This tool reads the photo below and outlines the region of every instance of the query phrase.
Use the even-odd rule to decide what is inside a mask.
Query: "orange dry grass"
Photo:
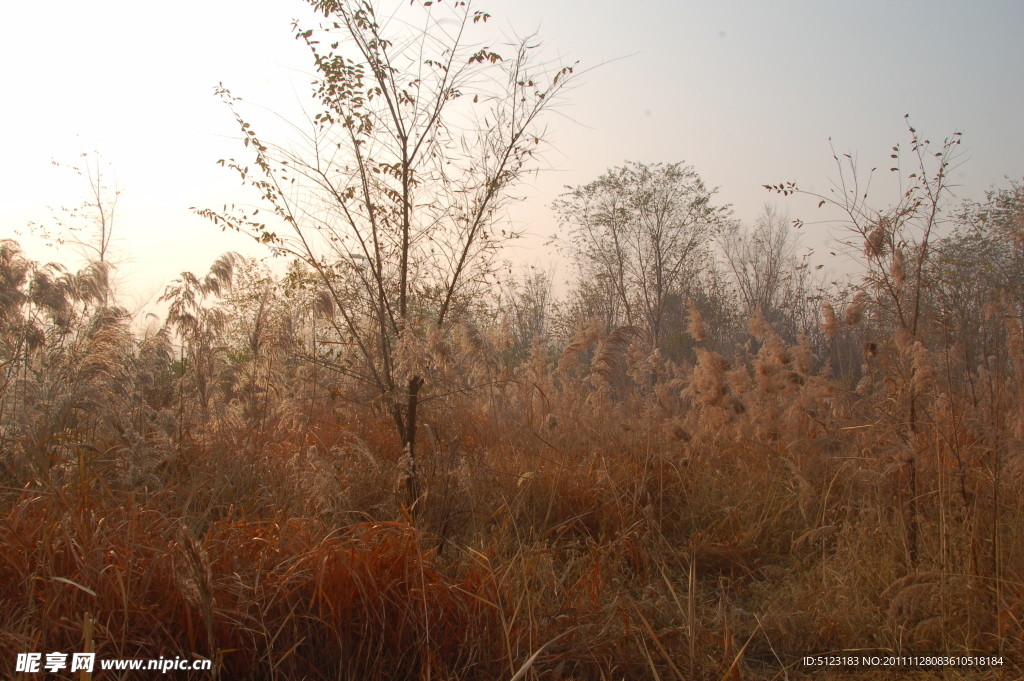
[[[565,350],[556,368],[539,345],[520,367],[438,349],[422,405],[416,469],[423,495],[407,509],[398,439],[386,410],[339,377],[315,376],[299,353],[238,362],[275,361],[253,385],[233,384],[228,365],[205,405],[190,392],[195,377],[165,354],[138,370],[125,333],[104,364],[119,370],[91,377],[95,397],[56,408],[35,396],[74,394],[76,374],[47,375],[48,356],[30,356],[34,373],[19,369],[3,398],[5,450],[0,451],[0,674],[10,671],[18,651],[82,651],[86,613],[95,619],[92,636],[101,659],[206,656],[224,678],[475,679],[513,678],[644,679],[800,678],[793,662],[804,652],[866,648],[896,651],[1002,652],[1010,662],[1024,653],[1024,534],[1024,418],[1012,362],[989,358],[973,374],[954,357],[908,342],[868,343],[857,390],[818,364],[806,337],[789,346],[760,319],[749,347],[730,357],[698,347],[693,365],[671,365],[633,328],[606,337],[593,325]]]
[[[440,574],[421,545],[416,531],[404,523],[365,523],[331,535],[315,520],[292,518],[269,523],[228,517],[210,524],[201,540],[198,559],[207,564],[211,584],[201,585],[173,524],[163,515],[140,504],[103,508],[90,507],[88,500],[58,500],[26,495],[7,515],[0,536],[7,549],[0,558],[0,595],[6,615],[3,642],[5,663],[26,650],[83,650],[81,621],[87,611],[95,616],[96,651],[103,658],[152,658],[197,653],[214,659],[234,677],[270,675],[285,678],[405,678],[425,674],[438,678],[476,677],[481,669],[496,669],[492,656],[498,619],[490,602],[494,581],[474,570],[458,579]],[[212,640],[207,639],[205,618],[209,617]]]

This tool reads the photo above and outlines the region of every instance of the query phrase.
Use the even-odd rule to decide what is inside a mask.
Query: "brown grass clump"
[[[708,335],[701,315],[696,305],[693,301],[689,301],[688,306],[688,321],[687,332],[698,342],[706,340]]]
[[[838,324],[834,308],[831,303],[825,302],[822,306],[822,323],[821,327],[824,334],[829,338],[834,338],[838,332]]]
[[[853,300],[846,308],[844,312],[844,324],[851,326],[855,326],[861,322],[864,318],[864,314],[866,309],[868,298],[867,294],[860,290],[855,296]]]

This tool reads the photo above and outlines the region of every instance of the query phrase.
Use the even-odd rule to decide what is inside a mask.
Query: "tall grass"
[[[185,277],[169,294],[173,310],[167,325],[135,337],[123,312],[107,305],[98,269],[73,274],[27,261],[11,241],[0,250],[3,390],[0,471],[0,673],[10,676],[18,651],[83,651],[89,638],[101,658],[207,657],[221,678],[466,679],[524,678],[629,679],[800,678],[797,656],[813,650],[999,651],[1011,662],[1024,654],[1024,509],[1019,327],[1003,327],[1006,343],[979,359],[929,336],[910,343],[871,326],[870,300],[826,311],[824,332],[786,342],[756,313],[743,346],[726,358],[707,340],[696,308],[691,306],[691,363],[666,361],[641,329],[583,325],[560,353],[536,342],[528,357],[508,352],[510,332],[481,318],[446,337],[430,333],[403,358],[426,377],[416,508],[406,507],[402,451],[389,416],[349,373],[346,351],[315,291],[264,276],[244,261],[221,259],[209,277]],[[830,359],[841,338],[864,342],[861,371],[839,373]],[[905,404],[911,383],[921,412],[912,437],[908,434]]]

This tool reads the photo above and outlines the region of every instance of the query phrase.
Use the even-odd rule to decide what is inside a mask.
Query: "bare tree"
[[[802,193],[817,199],[820,207],[826,205],[838,209],[842,216],[840,241],[865,268],[864,291],[870,295],[882,322],[895,331],[903,331],[913,343],[922,330],[927,266],[936,233],[943,221],[948,219],[948,201],[951,197],[949,174],[955,165],[961,133],[956,132],[936,150],[929,140],[922,138],[909,124],[912,172],[904,176],[900,165],[900,145],[893,146],[891,157],[895,161],[891,171],[900,174],[899,198],[894,204],[883,208],[874,207],[869,201],[870,176],[866,179],[859,173],[852,156],[832,153],[840,173],[828,195],[801,190],[793,183],[764,186],[770,190],[781,194]]]
[[[81,160],[77,165],[63,164],[53,161],[54,166],[65,168],[73,172],[84,180],[87,188],[85,197],[79,205],[72,207],[62,206],[58,209],[51,208],[53,225],[29,223],[30,230],[50,246],[69,246],[104,278],[103,302],[109,304],[113,287],[109,279],[119,263],[111,259],[112,243],[117,229],[118,217],[118,203],[123,191],[114,178],[111,183],[112,167],[104,161],[99,152],[82,152],[79,156]]]
[[[909,472],[907,519],[908,563],[916,564],[918,545],[918,518],[917,456],[927,445],[919,442],[919,401],[923,398],[918,379],[928,307],[926,303],[930,260],[937,233],[944,221],[948,220],[948,202],[952,195],[948,176],[956,166],[961,133],[956,132],[937,147],[921,136],[909,121],[911,173],[901,167],[901,146],[893,146],[891,173],[897,173],[900,181],[898,198],[894,204],[881,208],[873,206],[869,199],[870,173],[865,180],[850,154],[832,154],[840,172],[830,192],[823,194],[800,190],[794,182],[764,186],[769,190],[785,195],[800,193],[817,198],[819,207],[829,206],[840,211],[841,240],[851,255],[862,263],[865,271],[859,293],[844,315],[847,324],[857,325],[867,315],[873,318],[879,340],[892,337],[895,352],[891,353],[898,399],[890,401],[910,452],[907,461]],[[872,356],[876,344],[870,342]]]
[[[716,190],[707,188],[692,167],[681,164],[654,164],[628,163],[623,167],[613,169],[590,184],[573,189],[553,205],[569,234],[569,250],[590,293],[602,290],[612,299],[607,306],[609,324],[645,325],[656,342],[660,340],[670,308],[686,297],[697,275],[709,262],[711,237],[726,224],[729,207],[714,207],[711,200]]]
[[[768,319],[783,305],[787,285],[797,264],[795,235],[791,231],[787,215],[779,212],[774,204],[766,203],[751,229],[736,222],[723,233],[718,241],[730,270],[747,314],[753,313],[759,307]]]
[[[815,291],[817,284],[811,274],[808,259],[797,255],[798,237],[786,213],[780,211],[774,204],[766,203],[751,228],[735,222],[717,239],[720,249],[741,303],[743,317],[750,318],[758,309],[777,332],[793,340],[799,332],[807,332],[819,323],[818,316],[811,303],[818,297]]]
[[[470,36],[485,25],[489,15],[462,1],[449,4],[414,2],[415,7],[385,12],[370,0],[310,0],[310,4],[328,20],[317,29],[294,27],[295,35],[310,47],[317,71],[314,90],[318,111],[290,145],[275,144],[257,135],[227,88],[218,88],[244,133],[243,143],[255,154],[255,168],[233,159],[221,161],[259,191],[278,224],[266,224],[256,210],[199,211],[216,223],[246,232],[281,253],[299,258],[316,271],[333,305],[336,331],[355,348],[359,363],[352,374],[374,391],[373,403],[388,405],[407,455],[410,505],[418,497],[414,464],[417,409],[425,372],[409,352],[432,327],[445,332],[492,277],[497,249],[516,234],[495,224],[511,188],[527,173],[546,133],[539,121],[571,80],[573,68],[540,63],[533,38],[514,41],[508,59]]]

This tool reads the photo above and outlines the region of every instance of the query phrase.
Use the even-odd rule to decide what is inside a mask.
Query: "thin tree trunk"
[[[416,421],[418,402],[418,394],[425,381],[421,376],[413,376],[408,383],[408,395],[404,415],[399,408],[395,410],[395,418],[402,441],[403,450],[408,458],[408,468],[406,475],[407,504],[411,514],[415,514],[415,503],[419,497],[418,490],[415,451]]]

